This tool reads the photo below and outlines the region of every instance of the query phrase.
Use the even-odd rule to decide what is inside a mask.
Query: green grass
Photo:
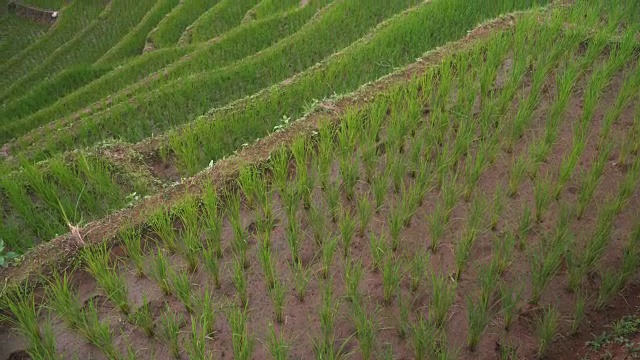
[[[0,34],[0,67],[13,56],[29,46],[49,30],[49,26],[44,24],[35,23],[24,19],[13,14],[5,14],[0,16],[0,26],[3,30]]]
[[[197,43],[209,40],[221,35],[239,25],[245,13],[260,1],[254,0],[219,0],[216,5],[210,8],[188,26],[182,35],[180,42],[185,43]]]

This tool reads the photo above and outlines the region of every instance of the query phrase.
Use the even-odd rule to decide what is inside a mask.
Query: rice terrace
[[[115,359],[640,359],[640,2],[633,0],[0,0],[0,360]]]

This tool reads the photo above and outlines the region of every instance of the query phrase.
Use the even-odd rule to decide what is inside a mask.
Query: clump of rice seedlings
[[[331,166],[331,164],[333,157],[334,144],[333,139],[334,134],[333,132],[333,128],[330,123],[326,123],[318,128],[318,150],[316,156],[314,156],[316,172],[318,175],[322,189],[326,189],[329,182]]]
[[[40,319],[40,312],[41,308],[36,307],[34,293],[29,290],[20,288],[8,292],[3,300],[3,304],[13,317],[9,317],[2,314],[0,318],[14,324],[19,332],[25,338],[27,345],[27,352],[32,359],[37,360],[60,359],[57,354],[55,337],[54,332],[48,319],[43,322]]]
[[[432,253],[436,252],[444,236],[445,231],[449,216],[446,209],[439,203],[428,218],[429,227],[429,231],[431,236],[431,242],[429,246]]]
[[[329,182],[324,192],[328,208],[328,211],[331,217],[332,222],[336,223],[339,217],[341,208],[340,207],[340,190],[338,182]]]
[[[260,185],[258,184],[261,180],[259,171],[255,167],[251,166],[246,166],[241,169],[238,175],[237,181],[239,186],[243,193],[247,202],[247,206],[252,209],[255,208],[259,191],[265,189],[259,189]]]
[[[79,330],[87,340],[103,351],[108,358],[116,358],[118,355],[114,344],[112,335],[108,324],[100,321],[99,319],[98,312],[93,300],[90,300],[84,311],[83,318],[83,323]]]
[[[433,359],[438,358],[438,328],[431,322],[426,320],[424,317],[420,316],[416,324],[415,323],[412,327],[411,345],[414,351],[414,359]]]
[[[232,334],[232,343],[234,358],[243,360],[250,359],[254,346],[254,340],[249,333],[247,319],[248,321],[248,314],[246,308],[241,308],[237,306],[231,306],[227,314],[227,319],[231,328]]]
[[[304,302],[311,276],[311,269],[303,265],[301,261],[296,261],[292,266],[292,272],[295,284],[296,284],[296,291],[299,302]]]
[[[201,329],[205,336],[210,337],[215,333],[215,325],[216,315],[214,307],[214,300],[211,292],[207,288],[204,293],[200,295],[195,297],[194,302],[194,307],[200,310],[200,315],[199,321],[203,328]]]
[[[273,175],[273,178],[276,185],[281,194],[284,193],[287,188],[288,184],[289,172],[289,161],[290,159],[288,151],[286,147],[282,147],[278,149],[271,155],[270,168]]]
[[[176,234],[173,226],[171,213],[168,208],[161,208],[158,212],[151,216],[149,222],[152,229],[154,233],[156,233],[163,243],[164,246],[172,253],[177,251]]]
[[[170,295],[172,291],[169,280],[169,273],[171,268],[168,259],[161,248],[158,248],[157,254],[154,259],[153,266],[150,275],[159,285],[165,295]]]
[[[578,332],[579,328],[583,321],[585,313],[586,307],[586,296],[583,291],[578,291],[576,297],[574,310],[572,319],[571,321],[570,334],[574,335]]]
[[[383,301],[386,306],[391,304],[396,293],[400,282],[400,266],[397,260],[390,254],[388,254],[382,266],[383,297]]]
[[[308,219],[312,234],[315,241],[317,245],[322,245],[322,241],[325,236],[326,224],[326,220],[324,212],[320,208],[313,204],[311,204],[309,211],[309,217]]]
[[[468,202],[471,198],[472,193],[476,187],[481,175],[485,169],[489,164],[488,160],[485,156],[483,151],[479,150],[473,160],[467,158],[466,167],[466,177],[465,175],[466,182],[463,196],[464,200]]]
[[[143,297],[143,303],[138,309],[138,310],[131,314],[130,318],[130,322],[142,329],[148,337],[153,337],[155,332],[154,327],[154,316],[150,305],[147,299],[146,294]]]
[[[565,186],[572,177],[575,169],[586,145],[586,135],[575,134],[572,151],[563,158],[560,166],[558,178],[554,192],[554,196],[557,201],[560,197]]]
[[[349,255],[352,241],[356,230],[356,221],[354,217],[350,211],[343,208],[338,225],[339,227],[341,238],[342,239],[343,255],[345,258]]]
[[[600,310],[604,308],[619,292],[623,288],[625,284],[619,270],[609,269],[604,270],[600,271],[600,283],[596,305],[596,309]]]
[[[531,210],[529,206],[525,205],[522,215],[519,222],[518,229],[517,233],[521,249],[526,248],[526,240],[530,230],[532,226],[531,221]]]
[[[301,226],[297,217],[292,217],[288,222],[285,229],[287,242],[291,255],[291,262],[294,263],[298,262],[300,259],[300,250],[302,243],[303,237],[301,233]]]
[[[192,315],[194,310],[193,301],[193,295],[191,289],[192,284],[187,273],[183,271],[173,271],[173,270],[169,272],[169,283],[172,289],[172,293],[182,302],[186,309]]]
[[[212,276],[214,281],[214,285],[216,289],[220,289],[221,285],[220,278],[220,266],[218,257],[215,248],[212,246],[207,246],[202,252],[202,259],[204,266],[207,272]]]
[[[521,298],[522,289],[515,288],[503,282],[498,287],[499,291],[501,310],[502,315],[503,319],[503,325],[505,330],[509,330],[517,314],[518,308],[517,308]]]
[[[481,337],[490,321],[491,318],[488,305],[485,301],[479,301],[474,297],[468,296],[466,300],[467,304],[467,318],[468,324],[467,345],[470,351],[475,351]]]
[[[375,210],[377,214],[382,207],[385,201],[388,191],[390,175],[387,171],[385,171],[372,179],[371,187],[374,198]]]
[[[206,185],[204,191],[202,201],[204,205],[204,216],[206,221],[207,231],[207,235],[206,242],[209,248],[218,257],[222,256],[221,242],[222,224],[222,220],[219,208],[220,207],[218,195],[211,185]]]
[[[369,199],[367,194],[363,194],[362,196],[358,198],[357,203],[358,212],[359,226],[358,233],[360,237],[364,237],[366,229],[370,222],[374,214],[374,210],[372,205]]]
[[[345,260],[344,264],[345,270],[345,287],[347,295],[347,299],[352,302],[356,302],[360,300],[359,286],[364,273],[364,270],[361,261],[353,261],[350,257]]]
[[[354,199],[355,193],[355,185],[357,184],[359,175],[357,166],[354,166],[353,159],[350,157],[345,157],[341,156],[339,160],[339,167],[345,194],[348,200]]]
[[[622,210],[627,204],[634,193],[636,184],[640,181],[640,156],[629,168],[626,175],[619,186],[618,192],[615,197],[613,206],[616,214],[619,214]]]
[[[146,260],[143,251],[141,239],[141,235],[139,229],[131,227],[128,227],[121,231],[120,232],[120,237],[122,238],[127,254],[128,258],[131,259],[136,269],[137,276],[144,276],[144,265]]]
[[[82,258],[89,273],[96,279],[98,286],[104,290],[108,298],[115,303],[124,315],[129,315],[128,289],[124,278],[121,274],[117,273],[115,267],[109,264],[109,251],[104,243],[103,245],[92,248],[85,248],[82,254]]]
[[[541,222],[553,199],[552,196],[552,188],[553,184],[550,177],[547,176],[542,178],[537,179],[534,188],[534,200],[536,212],[536,221]]]
[[[198,331],[198,320],[192,316],[191,319],[191,331],[188,340],[185,345],[187,356],[188,354],[189,359],[200,360],[205,360],[212,358],[206,354],[206,334],[202,331]],[[206,326],[206,324],[201,324],[201,326]]]
[[[390,175],[393,186],[395,193],[399,193],[404,185],[404,180],[407,170],[404,158],[402,154],[396,153],[393,157],[389,159],[388,166],[388,171]]]
[[[236,257],[233,263],[233,273],[232,280],[236,289],[236,293],[237,299],[240,305],[244,307],[248,304],[247,291],[247,275],[245,269],[244,263],[241,259]]]
[[[613,143],[610,142],[605,145],[605,148],[601,150],[598,157],[595,162],[591,167],[589,171],[585,176],[583,180],[578,194],[576,206],[576,215],[578,219],[581,219],[599,184],[607,161],[613,148]]]
[[[283,282],[279,280],[275,280],[273,287],[269,291],[270,296],[272,300],[275,314],[275,321],[281,324],[284,322],[284,311],[285,299],[287,291]]]
[[[62,272],[62,277],[59,272],[55,272],[48,284],[47,289],[47,297],[49,301],[49,305],[65,322],[71,329],[77,329],[81,325],[83,320],[82,313],[82,304],[72,289],[66,272]]]
[[[403,208],[403,204],[398,204],[390,210],[388,219],[389,227],[389,234],[391,241],[391,250],[395,252],[398,248],[400,244],[400,234],[403,227],[403,216],[402,212]]]
[[[490,229],[495,231],[497,229],[498,223],[501,217],[504,210],[505,202],[505,198],[506,190],[501,186],[496,186],[495,192],[491,202]]]
[[[502,275],[511,264],[513,260],[514,253],[517,245],[516,237],[514,233],[509,231],[503,235],[505,236],[496,236],[494,239],[493,250],[492,267],[495,268],[498,275]]]
[[[202,244],[200,241],[200,227],[198,221],[198,205],[195,198],[187,197],[178,209],[178,216],[182,222],[183,226],[182,234],[182,240],[179,246],[182,253],[187,262],[189,272],[193,273],[197,268],[199,260],[199,254],[202,250]]]
[[[422,251],[416,251],[416,252],[410,262],[410,288],[411,292],[416,292],[419,287],[429,263],[429,254]]]
[[[161,318],[160,328],[157,334],[158,337],[162,342],[167,344],[174,359],[179,359],[180,357],[179,332],[184,320],[174,311],[167,305],[164,315]]]
[[[512,197],[516,196],[520,185],[526,176],[529,165],[528,161],[528,157],[524,156],[520,156],[514,160],[510,172],[508,184],[508,196]]]
[[[533,304],[537,304],[543,292],[550,281],[555,276],[559,269],[567,249],[567,235],[559,232],[553,238],[547,240],[548,244],[541,244],[535,249],[531,253],[532,291],[530,301]]]
[[[456,283],[452,281],[444,275],[432,273],[431,278],[431,292],[432,296],[430,300],[429,313],[429,320],[438,328],[442,328],[446,323],[449,311],[455,300],[455,296],[457,287]]]
[[[339,238],[335,237],[330,240],[325,240],[323,243],[321,256],[322,268],[321,272],[322,278],[327,279],[331,266],[333,262],[334,254],[337,248],[338,243],[338,239]]]
[[[311,148],[304,137],[296,138],[291,145],[292,154],[296,163],[296,187],[305,208],[308,209],[311,204],[311,195],[313,190],[315,179],[314,177],[310,175],[307,169],[307,164]]]
[[[248,247],[247,235],[243,226],[240,212],[241,202],[240,195],[236,192],[232,192],[227,195],[228,215],[233,231],[233,238],[231,243],[233,252],[236,258],[246,267],[248,263],[246,255]]]
[[[372,262],[372,270],[375,272],[379,271],[382,267],[383,260],[387,252],[387,247],[386,242],[382,233],[378,236],[373,233],[370,233],[369,238],[369,246],[371,254]]]
[[[548,348],[553,341],[557,333],[560,317],[559,312],[553,307],[549,307],[544,310],[544,313],[540,317],[536,323],[536,333],[538,337],[539,344],[538,345],[538,356],[541,357],[545,354]]]
[[[411,307],[411,302],[403,297],[402,291],[400,287],[398,287],[397,296],[399,312],[400,315],[397,330],[399,338],[404,340],[410,331],[410,323],[409,319]]]
[[[329,359],[334,359],[341,353],[341,349],[335,350],[334,347],[334,331],[336,318],[339,310],[339,304],[333,299],[333,290],[332,281],[329,279],[324,285],[321,303],[320,314],[320,326],[322,336],[320,340],[314,343],[314,353],[316,354],[316,358]]]
[[[287,360],[289,355],[290,345],[284,335],[284,331],[280,331],[280,335],[276,333],[273,323],[268,323],[268,333],[269,338],[267,346],[270,354],[274,360]]]
[[[376,327],[375,314],[368,314],[362,305],[357,301],[353,301],[352,308],[351,317],[356,329],[355,335],[356,335],[363,360],[369,360],[373,358],[376,336]]]
[[[272,289],[275,283],[275,267],[273,261],[271,250],[267,243],[263,241],[259,242],[258,250],[257,254],[259,258],[259,262],[261,265],[265,278],[267,289]]]

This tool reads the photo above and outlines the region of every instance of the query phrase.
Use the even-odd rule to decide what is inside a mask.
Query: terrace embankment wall
[[[58,12],[51,10],[47,10],[29,6],[16,2],[10,1],[8,5],[8,11],[17,15],[36,22],[53,24],[57,20]]]

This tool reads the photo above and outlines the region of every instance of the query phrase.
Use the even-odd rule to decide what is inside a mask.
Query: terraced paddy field
[[[33,24],[24,28],[30,39],[1,64],[0,126],[1,276],[0,359],[267,359],[568,359],[633,356],[637,351],[640,253],[640,62],[640,6],[632,1],[411,1],[315,0],[305,1],[145,1],[113,0],[76,2],[40,1],[31,5],[60,9],[58,22],[33,36]]]

